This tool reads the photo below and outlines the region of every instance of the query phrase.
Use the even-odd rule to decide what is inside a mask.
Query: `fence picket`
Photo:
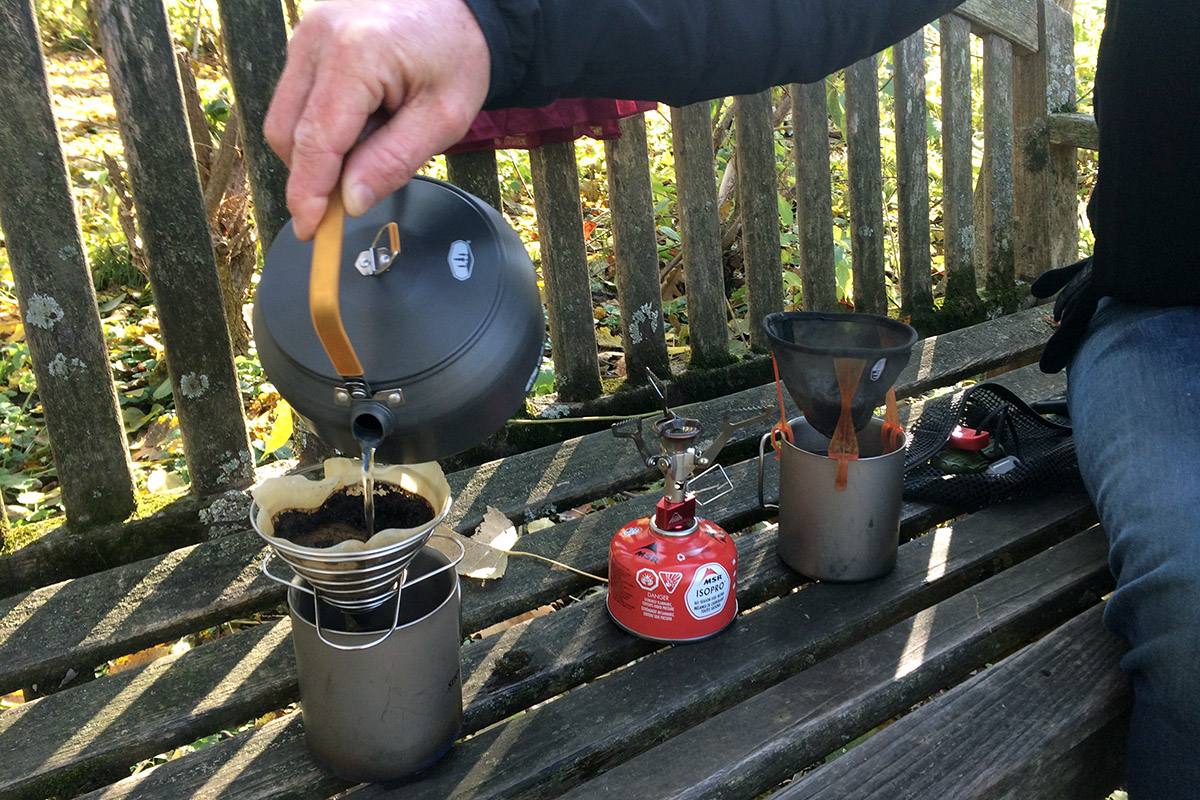
[[[974,269],[974,236],[972,173],[971,74],[969,45],[970,25],[964,18],[951,14],[940,18],[942,77],[942,106],[944,258],[946,279],[944,307],[956,308],[969,316],[979,306]]]
[[[496,209],[502,212],[500,187],[498,180],[496,154],[494,150],[479,151],[453,154],[446,156],[447,178],[449,182],[476,196]]]
[[[774,113],[770,90],[758,94],[738,96],[735,100],[735,121],[737,136],[737,206],[742,228],[743,259],[748,305],[747,315],[751,348],[764,353],[770,349],[770,343],[760,323],[765,316],[783,308],[778,205],[778,181],[775,164]]]
[[[993,293],[1011,292],[1014,283],[1013,190],[1013,150],[1012,129],[1013,109],[1012,86],[1012,45],[1000,36],[988,33],[984,38],[983,84],[984,88],[984,145],[985,159],[981,179],[987,188],[981,207],[982,226],[977,226],[977,247],[981,246],[979,233],[984,234],[982,241],[985,270],[985,286]]]
[[[578,170],[573,141],[539,146],[529,152],[540,247],[542,272],[546,291],[551,342],[559,398],[565,401],[580,401],[598,397],[601,393],[588,266],[583,237]]]
[[[225,60],[237,104],[248,174],[254,205],[254,214],[259,245],[264,256],[275,237],[290,218],[286,205],[287,168],[266,142],[262,132],[263,124],[274,87],[282,71],[286,55],[287,33],[280,4],[255,0],[218,0]]]
[[[833,227],[828,113],[825,80],[810,84],[796,84],[791,87],[793,102],[795,163],[798,231],[800,243],[802,302],[804,310],[831,312],[838,309],[835,251],[832,233]]]
[[[622,343],[625,355],[627,380],[635,385],[647,382],[646,369],[664,377],[670,374],[659,278],[659,261],[644,115],[639,114],[620,121],[621,137],[604,143],[607,166],[618,301],[621,309]]]
[[[729,351],[720,228],[709,103],[702,102],[683,107],[671,107],[671,120],[684,270],[687,288],[687,311],[692,366],[714,366],[727,362]]]
[[[193,492],[203,495],[245,485],[253,478],[254,461],[249,446],[222,299],[215,260],[180,89],[165,10],[160,0],[102,0],[97,4],[101,35],[140,227],[150,265],[150,277],[162,333]]]
[[[852,65],[845,70],[850,220],[855,311],[885,316],[887,308],[884,243],[885,235],[882,202],[882,173],[880,139],[878,60],[876,56],[871,56]]]
[[[933,310],[930,244],[929,181],[924,30],[919,30],[892,48],[895,68],[894,109],[896,125],[898,218],[898,242],[900,273],[901,313],[918,319]]]
[[[92,283],[59,136],[51,108],[49,90],[32,0],[5,6],[0,19],[0,109],[0,218],[33,367],[68,516],[71,522],[86,525],[122,520],[136,507],[132,470]]]

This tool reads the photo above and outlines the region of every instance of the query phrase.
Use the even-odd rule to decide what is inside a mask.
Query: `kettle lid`
[[[363,377],[373,386],[393,385],[438,368],[475,342],[488,329],[503,296],[506,271],[514,236],[494,210],[469,194],[441,181],[417,176],[404,187],[384,198],[360,218],[346,218],[338,284],[343,325],[363,368]],[[341,380],[319,338],[309,312],[309,285],[313,244],[296,239],[290,220],[276,237],[266,257],[256,297],[256,310],[278,348],[297,365],[334,384]],[[399,253],[377,274],[363,274],[355,265],[361,256],[390,239],[386,229],[394,222],[400,245]]]

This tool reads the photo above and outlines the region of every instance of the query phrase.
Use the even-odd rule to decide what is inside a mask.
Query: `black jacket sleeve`
[[[775,85],[812,82],[889,46],[958,5],[963,0],[466,0],[484,31],[492,57],[491,85],[486,108],[543,106],[560,97],[594,97],[660,101],[677,106],[725,95],[754,93]]]

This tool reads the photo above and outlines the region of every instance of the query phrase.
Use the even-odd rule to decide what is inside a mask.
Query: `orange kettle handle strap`
[[[339,184],[330,195],[326,212],[317,227],[313,242],[309,295],[310,312],[316,333],[338,374],[344,377],[358,377],[363,375],[363,369],[345,330],[340,311],[339,288],[342,245],[345,217]]]

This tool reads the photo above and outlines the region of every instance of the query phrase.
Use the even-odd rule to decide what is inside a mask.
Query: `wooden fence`
[[[1096,146],[1087,122],[1075,114],[1072,13],[1050,0],[971,0],[940,21],[942,209],[947,308],[977,309],[980,284],[998,293],[1073,258],[1077,240],[1075,146]],[[0,108],[0,216],[68,517],[81,525],[123,519],[135,508],[132,469],[51,103],[32,0],[16,0],[0,8]],[[162,0],[97,0],[99,25],[194,494],[206,495],[247,484],[253,469],[193,141]],[[557,387],[564,400],[587,400],[601,393],[574,147],[569,143],[544,146],[530,153]],[[692,365],[710,367],[730,360],[710,105],[670,108]],[[623,137],[605,144],[627,373],[636,381],[646,366],[665,373],[667,358],[644,119],[622,120]],[[260,0],[218,0],[225,54],[240,121],[260,243],[266,247],[285,220],[285,169],[261,139],[261,122],[285,56],[286,30],[280,5]],[[933,308],[924,31],[893,47],[901,310],[916,319]],[[845,70],[849,206],[855,310],[887,314],[878,63],[873,56]],[[773,110],[770,93],[735,98],[737,195],[750,320],[783,307]],[[837,308],[826,91],[824,83],[791,86],[795,199],[804,308],[829,311]],[[447,159],[450,179],[496,204],[499,198],[492,154],[468,154]],[[984,168],[973,181],[970,36],[982,38]],[[766,350],[761,332],[751,325],[751,347]]]

